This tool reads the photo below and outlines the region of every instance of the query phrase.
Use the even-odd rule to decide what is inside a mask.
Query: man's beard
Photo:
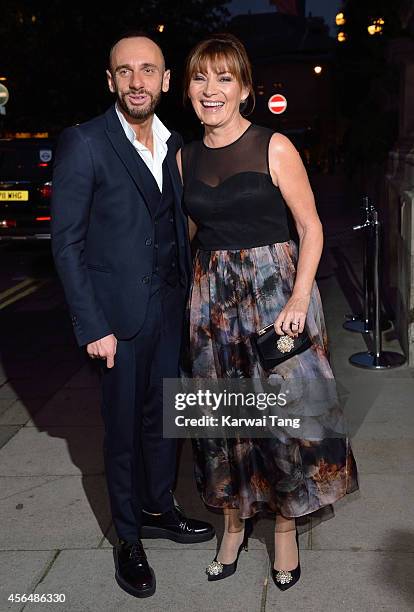
[[[132,118],[144,121],[151,116],[152,116],[161,99],[161,90],[155,94],[143,89],[136,91],[129,91],[125,93],[121,93],[117,91],[118,104],[123,111]],[[143,94],[147,94],[150,98],[150,102],[148,106],[141,108],[130,107],[126,101],[127,97],[130,93]]]

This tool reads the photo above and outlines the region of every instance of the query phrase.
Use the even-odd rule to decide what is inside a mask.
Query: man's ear
[[[114,81],[112,73],[107,68],[106,73],[109,90],[112,92],[110,93],[115,93],[116,90]]]
[[[169,89],[171,72],[170,70],[165,70],[164,73],[162,83],[162,90],[164,93],[168,92]]]

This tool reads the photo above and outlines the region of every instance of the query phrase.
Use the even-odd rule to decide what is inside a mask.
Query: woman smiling
[[[259,378],[266,381],[276,378],[303,386],[302,399],[304,412],[308,403],[306,380],[316,376],[330,385],[334,379],[327,357],[327,340],[322,308],[315,277],[322,250],[323,235],[308,177],[297,150],[286,136],[249,122],[243,114],[247,104],[254,101],[251,66],[242,43],[231,35],[224,34],[212,37],[198,44],[188,56],[185,81],[185,97],[190,99],[195,113],[204,126],[204,139],[186,145],[178,155],[184,183],[184,202],[189,217],[191,237],[196,236],[197,248],[188,308],[189,336],[189,375],[195,378]],[[301,439],[298,431],[294,437],[201,439],[193,440],[197,484],[205,505],[224,512],[224,535],[217,555],[207,568],[208,581],[223,579],[235,572],[239,555],[252,531],[252,518],[263,511],[275,516],[275,558],[271,575],[277,587],[284,591],[298,581],[300,574],[296,518],[308,516],[358,488],[356,467],[347,437],[321,436],[317,440]],[[307,332],[311,342],[309,348],[270,368],[263,366],[253,341],[258,332],[269,325],[289,342]],[[299,236],[299,250],[291,238],[287,220],[287,208],[292,213]]]

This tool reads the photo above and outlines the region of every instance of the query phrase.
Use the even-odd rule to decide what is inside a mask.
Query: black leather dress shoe
[[[204,542],[212,539],[215,535],[215,531],[212,525],[206,522],[200,521],[195,519],[187,518],[176,505],[172,510],[159,515],[154,515],[146,512],[142,512],[142,517],[141,538],[158,538],[169,539],[181,543],[191,543]]]
[[[139,540],[133,543],[129,543],[123,540],[118,540],[117,544],[114,548],[115,571],[115,579],[120,587],[132,596],[141,598],[150,596],[154,594],[156,587],[155,575],[147,560],[141,541]]]

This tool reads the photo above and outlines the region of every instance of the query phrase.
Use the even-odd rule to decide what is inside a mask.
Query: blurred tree
[[[226,8],[227,0],[145,0],[141,2],[126,0],[119,4],[105,3],[98,5],[86,2],[59,0],[3,0],[0,24],[0,72],[7,77],[7,85],[10,90],[10,101],[7,107],[7,129],[33,130],[44,129],[59,130],[65,125],[85,120],[103,111],[110,104],[111,98],[107,92],[105,72],[109,47],[119,34],[132,29],[143,29],[156,33],[157,26],[164,26],[157,36],[173,72],[173,83],[168,104],[161,110],[173,127],[182,121],[182,109],[180,85],[184,58],[193,44],[209,32],[223,28],[229,14]]]
[[[406,27],[414,9],[412,0],[363,0],[344,0],[343,7],[346,23],[338,28],[347,34],[346,42],[337,44],[338,94],[341,114],[349,120],[345,136],[345,156],[348,172],[352,175],[357,171],[363,175],[369,174],[384,161],[398,134],[398,99],[399,77],[398,71],[388,60],[387,51],[391,40],[410,35]],[[370,36],[367,27],[380,17],[384,20],[382,32]]]

